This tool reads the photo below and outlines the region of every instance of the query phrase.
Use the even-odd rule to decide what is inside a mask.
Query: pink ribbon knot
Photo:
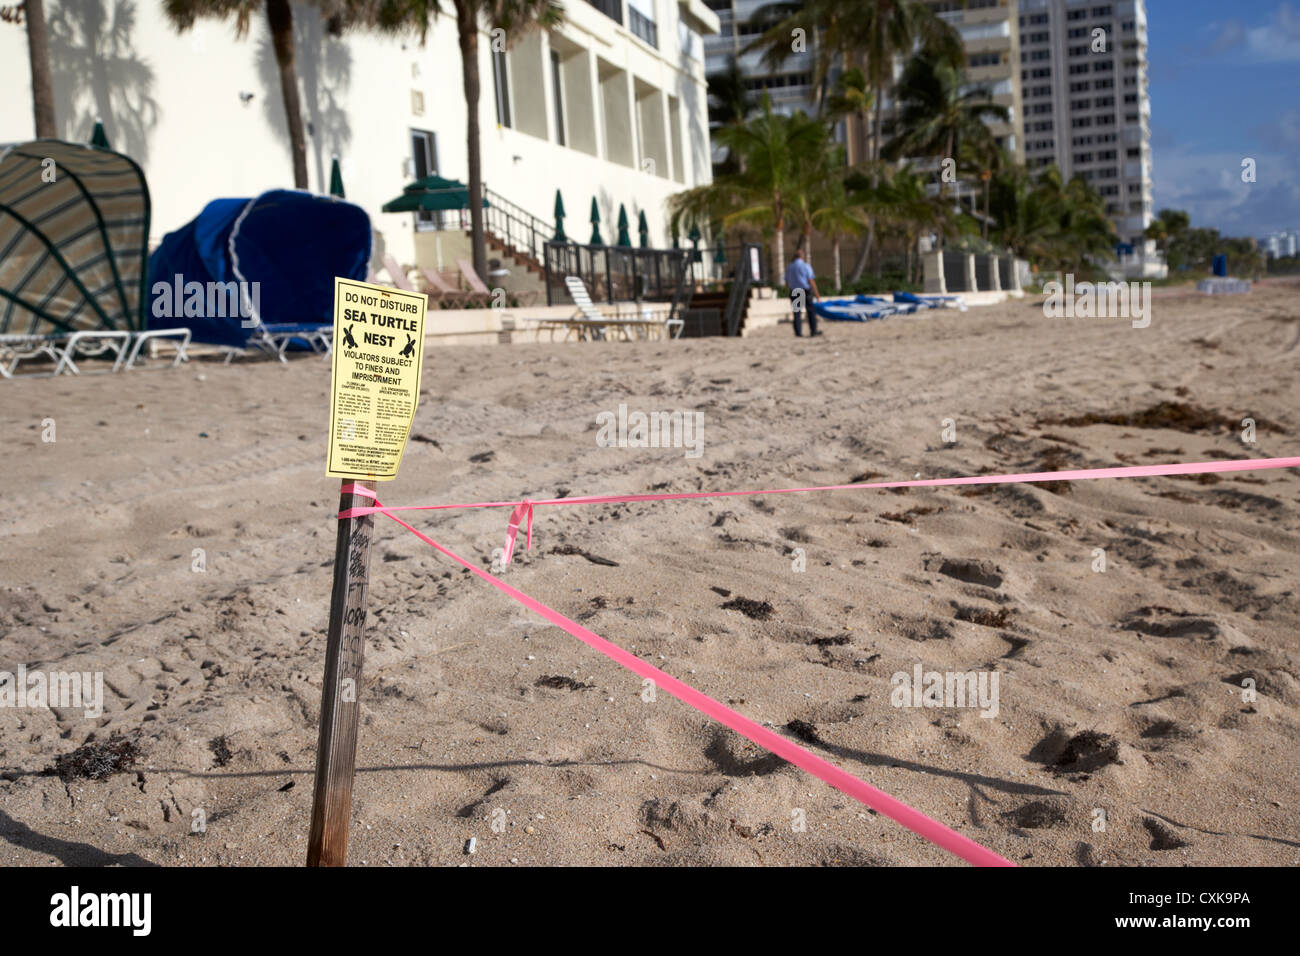
[[[504,549],[503,566],[509,565],[512,558],[520,525],[526,521],[526,550],[530,550],[532,541],[533,509],[533,501],[526,499],[514,506],[508,521],[507,535]]]

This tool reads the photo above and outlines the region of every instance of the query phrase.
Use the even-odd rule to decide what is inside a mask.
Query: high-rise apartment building
[[[1065,179],[1080,175],[1101,194],[1120,239],[1122,260],[1129,271],[1157,275],[1163,268],[1144,232],[1153,219],[1152,163],[1147,65],[1147,24],[1144,0],[1020,0],[1018,17],[1026,160],[1030,169],[1056,163]]]
[[[715,78],[726,73],[733,58],[737,63],[746,88],[756,99],[764,93],[769,95],[774,111],[787,114],[800,110],[812,115],[816,108],[816,88],[814,84],[813,38],[807,38],[798,52],[792,48],[791,55],[775,69],[763,64],[761,52],[744,52],[746,46],[755,40],[764,30],[755,15],[765,7],[771,7],[773,0],[703,0],[719,19],[719,33],[703,35],[706,74],[711,85]],[[723,121],[711,95],[710,112],[710,131],[716,130]],[[723,158],[715,154],[715,162]]]
[[[961,36],[966,57],[966,88],[985,88],[993,102],[1008,108],[1009,121],[989,124],[997,142],[1020,163],[1025,160],[1024,147],[1018,11],[1024,0],[924,0],[941,18],[955,28]]]

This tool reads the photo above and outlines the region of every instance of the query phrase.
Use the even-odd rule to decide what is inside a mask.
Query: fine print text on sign
[[[326,475],[333,477],[390,480],[396,477],[419,399],[427,300],[425,296],[336,276],[330,436]]]

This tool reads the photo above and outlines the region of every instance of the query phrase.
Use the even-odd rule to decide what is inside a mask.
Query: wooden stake
[[[359,702],[367,605],[368,574],[374,515],[339,520],[321,706],[319,738],[307,865],[312,866],[345,866],[346,860],[359,716]],[[341,490],[339,511],[371,505],[370,499]],[[346,488],[354,479],[344,479],[342,487]]]

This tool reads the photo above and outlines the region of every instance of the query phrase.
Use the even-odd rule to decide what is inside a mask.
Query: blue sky
[[[1259,236],[1277,230],[1300,230],[1300,0],[1147,0],[1155,210],[1168,207],[1188,210],[1194,226],[1211,226],[1228,235]],[[1256,183],[1242,183],[1242,159],[1256,160]]]

